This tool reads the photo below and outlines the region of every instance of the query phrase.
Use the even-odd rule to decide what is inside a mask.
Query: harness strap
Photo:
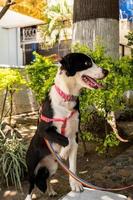
[[[72,111],[68,117],[64,118],[49,118],[43,115],[40,116],[40,119],[45,122],[47,123],[54,122],[62,122],[63,123],[61,127],[61,134],[64,135],[65,135],[65,131],[67,123],[67,122],[74,114],[74,113],[78,112],[75,110],[73,111]]]

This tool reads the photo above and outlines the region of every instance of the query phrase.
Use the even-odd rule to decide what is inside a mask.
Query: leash
[[[133,183],[132,185],[119,188],[106,188],[98,187],[80,178],[71,171],[68,168],[63,162],[59,155],[56,153],[52,146],[49,142],[49,141],[44,138],[44,140],[53,156],[57,161],[66,173],[72,177],[84,186],[88,188],[94,189],[94,190],[111,191],[118,191],[125,190],[131,188],[133,188]],[[76,111],[72,111],[68,117],[64,118],[49,118],[43,115],[40,116],[40,120],[47,122],[45,123],[54,122],[62,122],[61,130],[61,134],[64,135],[65,135],[65,130],[67,122],[73,115]],[[54,86],[57,92],[64,100],[65,101],[74,101],[78,98],[76,96],[70,95],[65,93],[59,88],[55,85]]]
[[[88,188],[94,189],[95,190],[110,191],[119,191],[128,189],[133,188],[133,184],[131,185],[119,188],[108,188],[98,187],[80,178],[71,171],[68,168],[63,162],[59,155],[56,153],[52,146],[49,142],[48,140],[44,139],[44,140],[46,143],[49,149],[53,156],[57,161],[66,173],[71,176],[80,183],[84,186]]]

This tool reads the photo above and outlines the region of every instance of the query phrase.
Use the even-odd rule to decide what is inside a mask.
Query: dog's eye
[[[90,67],[92,66],[92,63],[91,62],[87,62],[86,60],[85,65],[85,66]]]

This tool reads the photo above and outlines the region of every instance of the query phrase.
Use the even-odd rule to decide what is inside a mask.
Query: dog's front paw
[[[64,148],[63,146],[61,149],[61,150],[60,154],[59,154],[62,159],[67,160],[69,155],[70,148],[69,145],[68,146]]]
[[[83,185],[71,177],[69,179],[71,190],[75,192],[83,192],[84,188],[83,190]]]

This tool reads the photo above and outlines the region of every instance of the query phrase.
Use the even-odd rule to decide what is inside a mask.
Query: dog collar
[[[77,100],[77,96],[71,95],[65,93],[56,85],[54,85],[57,92],[64,100],[65,101],[76,101]]]

